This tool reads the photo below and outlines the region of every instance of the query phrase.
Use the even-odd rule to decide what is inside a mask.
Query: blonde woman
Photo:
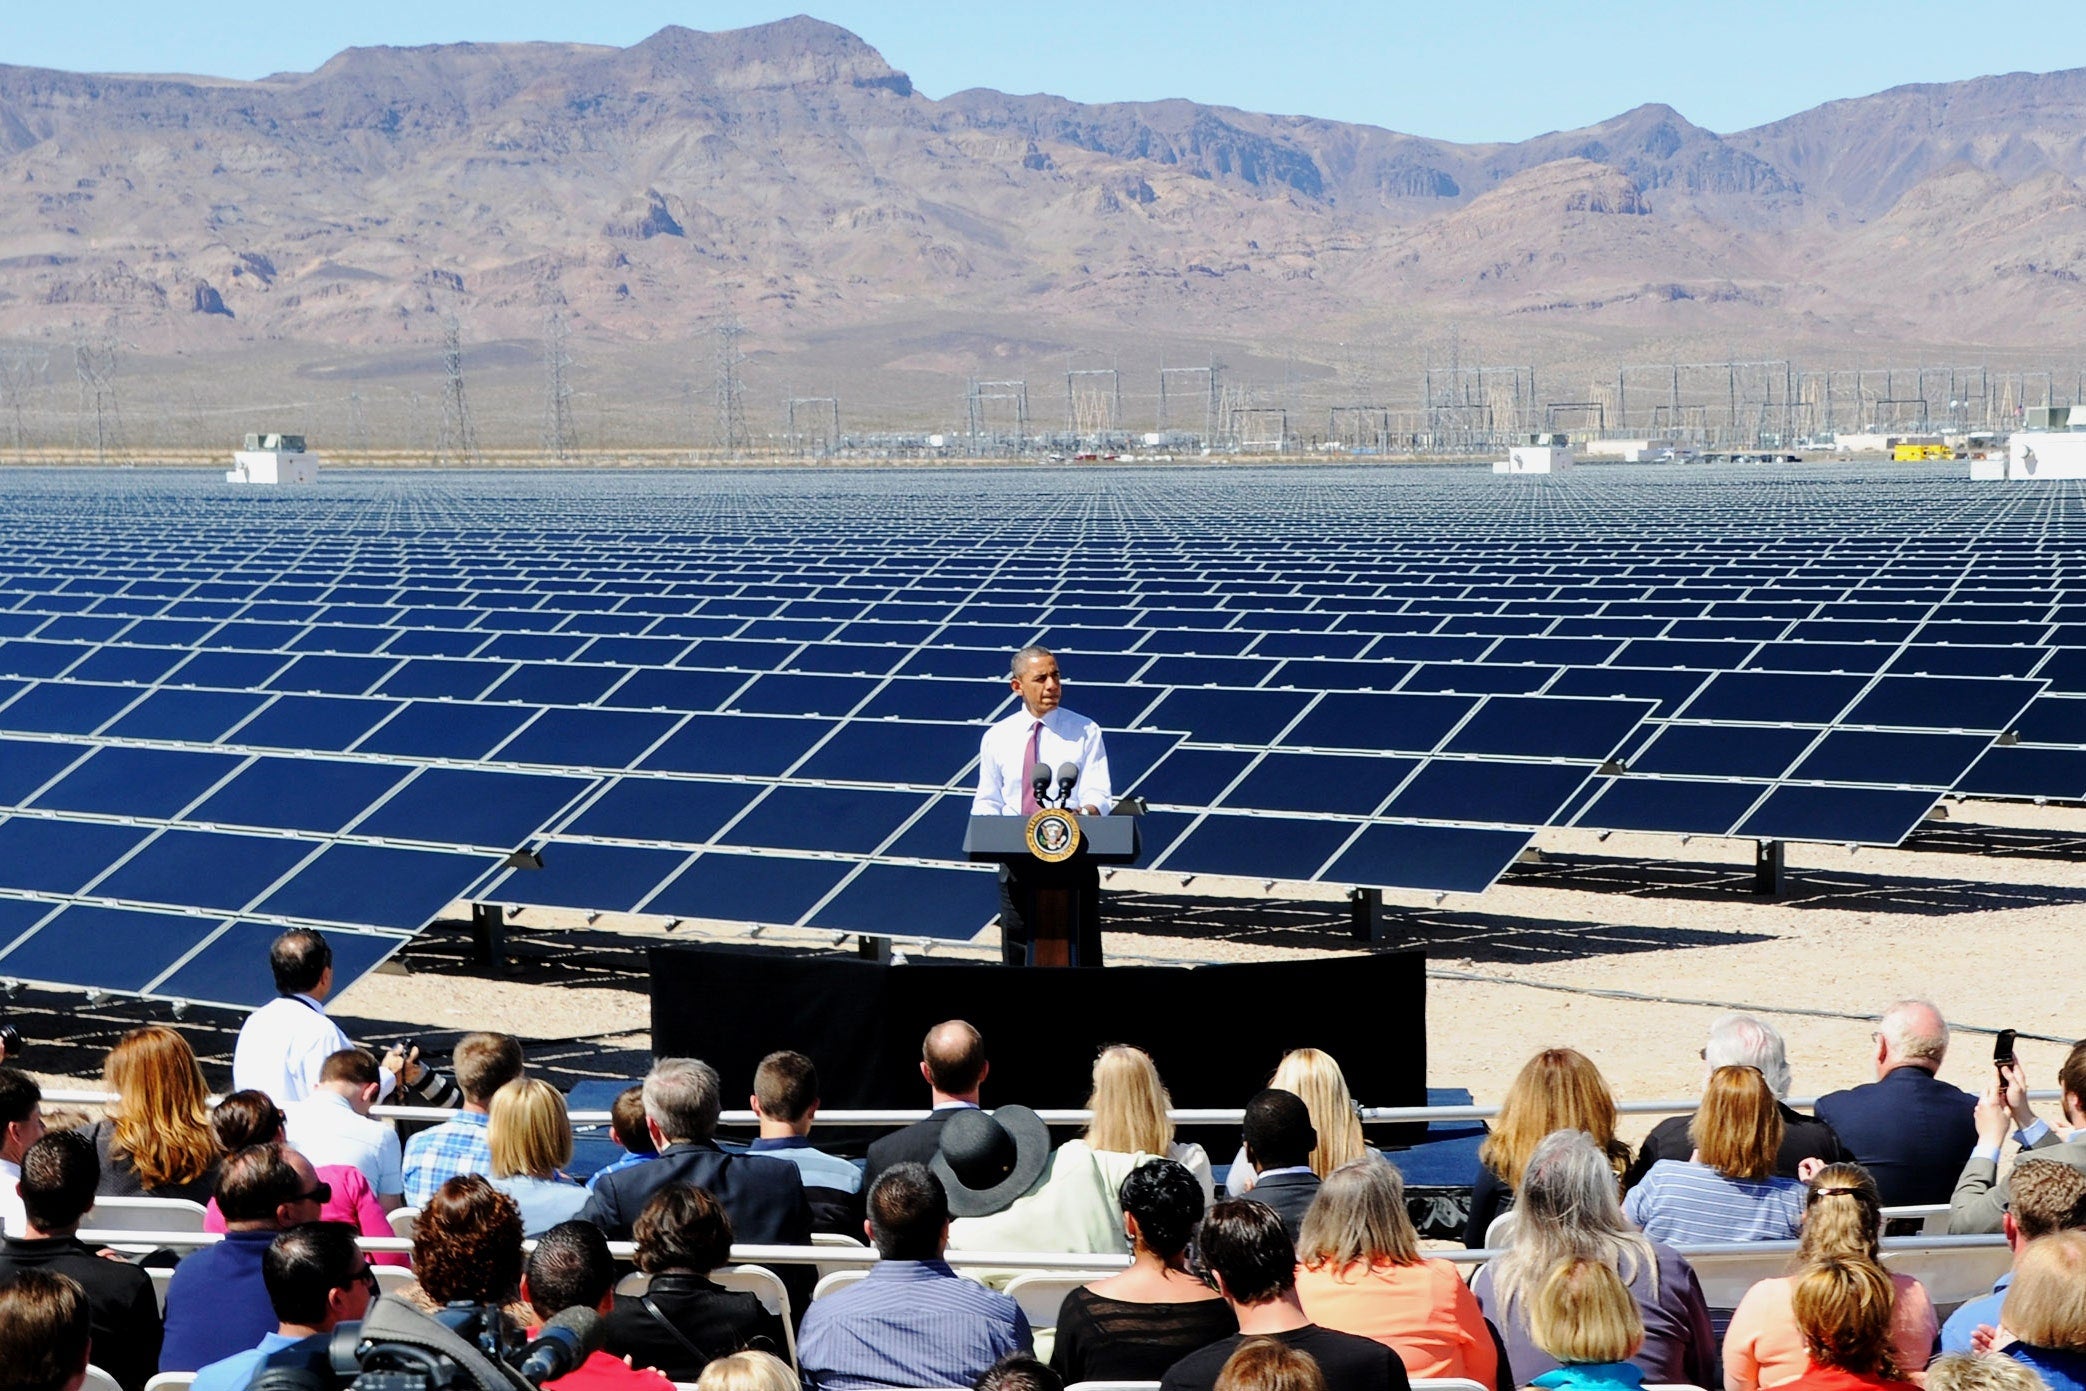
[[[1142,1157],[1170,1158],[1188,1169],[1202,1187],[1205,1207],[1214,1197],[1213,1171],[1208,1155],[1199,1144],[1175,1142],[1170,1096],[1151,1057],[1141,1049],[1125,1045],[1106,1047],[1096,1058],[1092,1072],[1092,1089],[1085,1108],[1094,1114],[1084,1133],[1085,1142],[1097,1155],[1124,1156],[1133,1164]]]
[[[1915,1384],[1903,1379],[1896,1364],[1891,1337],[1893,1295],[1890,1277],[1875,1263],[1860,1257],[1832,1257],[1809,1267],[1797,1278],[1792,1295],[1792,1308],[1809,1357],[1805,1373],[1783,1385],[1803,1391],[1915,1391]]]
[[[509,1082],[496,1091],[488,1109],[488,1142],[492,1154],[493,1186],[513,1199],[521,1211],[525,1236],[534,1237],[560,1222],[576,1217],[588,1198],[587,1190],[560,1173],[573,1156],[573,1139],[565,1101],[555,1088],[540,1079],[522,1077]]]
[[[697,1391],[801,1391],[802,1383],[786,1362],[771,1353],[760,1351],[741,1351],[707,1362],[695,1384]]]
[[[1463,1378],[1494,1386],[1499,1372],[1497,1352],[1482,1311],[1454,1264],[1421,1256],[1418,1236],[1406,1211],[1403,1178],[1393,1165],[1366,1158],[1342,1166],[1326,1177],[1302,1222],[1295,1287],[1305,1314],[1319,1326],[1374,1339],[1397,1352],[1410,1378]]]
[[[1776,1099],[1760,1071],[1748,1066],[1725,1066],[1712,1073],[1689,1131],[1696,1153],[1690,1161],[1660,1160],[1626,1198],[1623,1212],[1652,1238],[1674,1244],[1703,1244],[1795,1238],[1799,1233],[1806,1199],[1804,1183],[1774,1173],[1784,1130]],[[1807,1177],[1822,1167],[1809,1160],[1800,1170]]]
[[[1793,1290],[1802,1272],[1822,1260],[1845,1257],[1877,1262],[1882,1224],[1882,1206],[1877,1186],[1867,1170],[1853,1164],[1834,1164],[1821,1169],[1808,1181],[1800,1247],[1791,1275],[1759,1281],[1746,1292],[1732,1318],[1723,1343],[1724,1391],[1751,1391],[1801,1376],[1809,1360],[1792,1308]],[[1913,1379],[1926,1367],[1939,1331],[1935,1310],[1922,1284],[1912,1275],[1893,1272],[1894,1297],[1890,1336],[1899,1369]]]
[[[2077,1391],[2086,1384],[2086,1231],[2066,1230],[2029,1242],[2016,1257],[2013,1279],[2002,1303],[1999,1331],[1991,1348],[2028,1366],[2054,1391]]]
[[[111,1050],[105,1064],[105,1087],[116,1095],[90,1133],[98,1152],[102,1172],[97,1195],[178,1198],[206,1204],[214,1194],[221,1152],[210,1123],[206,1085],[197,1060],[182,1034],[155,1024],[130,1031]]]
[[[1534,1342],[1561,1365],[1530,1383],[1547,1391],[1612,1391],[1643,1386],[1643,1372],[1629,1360],[1641,1349],[1646,1331],[1636,1303],[1615,1271],[1601,1262],[1579,1259],[1557,1268],[1539,1289],[1531,1303],[1530,1328]]]
[[[1288,1091],[1304,1101],[1318,1140],[1307,1161],[1314,1175],[1321,1179],[1342,1165],[1376,1153],[1365,1141],[1357,1109],[1340,1065],[1331,1055],[1312,1047],[1287,1052],[1267,1084],[1269,1088]],[[1242,1145],[1227,1175],[1227,1191],[1236,1198],[1251,1191],[1254,1172]]]
[[[1509,1207],[1530,1155],[1545,1136],[1563,1130],[1587,1132],[1619,1172],[1629,1163],[1629,1147],[1616,1138],[1616,1108],[1612,1093],[1596,1065],[1584,1055],[1570,1048],[1553,1048],[1539,1053],[1526,1062],[1511,1084],[1479,1153],[1480,1167],[1464,1237],[1467,1248],[1483,1249],[1490,1224]]]

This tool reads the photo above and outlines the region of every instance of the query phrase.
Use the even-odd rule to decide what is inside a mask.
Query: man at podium
[[[1063,804],[1085,815],[1105,815],[1113,808],[1112,790],[1101,729],[1096,722],[1061,706],[1063,679],[1055,655],[1038,645],[1016,651],[1009,667],[1011,688],[1021,698],[1022,708],[988,728],[981,742],[979,783],[971,814],[993,816],[1032,816],[1039,808],[1033,778],[1038,767],[1049,768],[1053,793],[1058,780],[1056,771],[1070,764],[1078,773]],[[1000,887],[1003,961],[1014,966],[1027,963],[1031,928],[1021,914],[1020,869],[1001,866]],[[1081,926],[1073,957],[1079,965],[1099,966],[1102,962],[1098,867],[1087,865],[1079,889]]]

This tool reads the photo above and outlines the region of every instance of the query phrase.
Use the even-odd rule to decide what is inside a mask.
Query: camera
[[[10,1064],[18,1064],[26,1053],[27,1045],[18,1029],[11,1023],[0,1022],[0,1059]]]
[[[361,1322],[337,1326],[323,1353],[301,1345],[270,1355],[247,1385],[247,1391],[535,1391],[536,1382],[567,1373],[601,1344],[600,1318],[591,1310],[568,1311],[552,1321],[538,1338],[526,1346],[509,1332],[497,1306],[453,1304],[430,1316],[394,1299],[379,1299]]]

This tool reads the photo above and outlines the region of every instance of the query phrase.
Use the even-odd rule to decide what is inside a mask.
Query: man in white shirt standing
[[[1102,733],[1097,722],[1062,707],[1063,679],[1055,655],[1041,646],[1028,646],[1013,654],[1010,671],[1010,687],[1022,699],[1022,708],[989,728],[981,740],[979,783],[972,810],[973,815],[1032,816],[1039,808],[1032,779],[1037,768],[1051,769],[1051,791],[1055,792],[1056,769],[1071,763],[1079,772],[1065,804],[1085,815],[1107,815],[1114,803]],[[1027,965],[1030,955],[1030,931],[1022,913],[1023,886],[1018,873],[1003,867],[1000,876],[1003,962]],[[1088,864],[1081,885],[1081,930],[1073,950],[1073,964],[1097,967],[1102,964],[1098,869]]]
[[[402,1146],[394,1128],[369,1116],[369,1109],[377,1103],[382,1070],[368,1051],[352,1047],[332,1053],[323,1064],[319,1083],[306,1099],[284,1105],[288,1141],[317,1168],[340,1166],[357,1168],[365,1177],[386,1212],[403,1206]]]
[[[233,1062],[233,1089],[262,1091],[282,1107],[307,1098],[318,1084],[327,1057],[355,1046],[322,1007],[333,985],[332,953],[322,934],[312,929],[292,928],[279,935],[270,947],[270,963],[279,997],[248,1016],[238,1035]],[[389,1097],[401,1079],[417,1093],[417,1103],[452,1107],[456,1097],[444,1078],[417,1063],[417,1047],[410,1056],[396,1046],[382,1057],[379,1097]]]
[[[44,1134],[45,1128],[40,1106],[41,1087],[27,1074],[15,1068],[0,1066],[0,1230],[13,1237],[26,1233],[24,1207],[17,1190],[21,1174],[20,1165],[28,1149]]]

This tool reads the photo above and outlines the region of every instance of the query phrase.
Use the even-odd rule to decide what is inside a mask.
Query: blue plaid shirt
[[[1032,1349],[1032,1332],[1025,1316],[1014,1299],[957,1276],[944,1261],[884,1260],[872,1267],[864,1279],[808,1306],[800,1331],[797,1350],[805,1381],[813,1391],[875,1391],[879,1388],[967,1387],[1004,1354]]]
[[[463,1111],[450,1120],[409,1138],[403,1152],[405,1204],[422,1208],[447,1179],[464,1174],[491,1174],[492,1164],[487,1127],[488,1117],[482,1113]]]

